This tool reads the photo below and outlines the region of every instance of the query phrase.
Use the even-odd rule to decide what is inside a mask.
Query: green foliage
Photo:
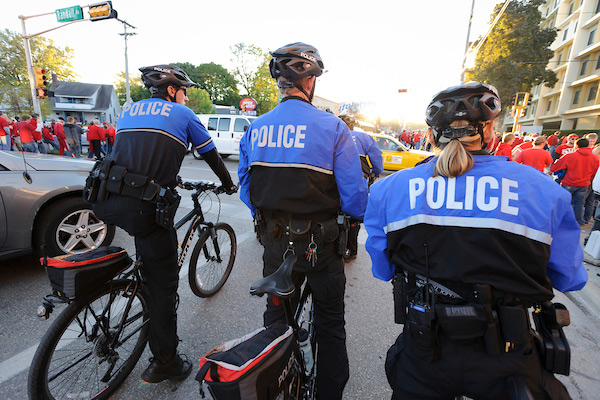
[[[188,62],[172,64],[183,68],[193,81],[199,84],[200,88],[205,90],[214,104],[232,106],[237,106],[241,98],[237,86],[237,81],[227,69],[220,65],[212,62],[203,64],[196,66]]]
[[[467,81],[474,80],[494,85],[499,91],[504,111],[508,109],[511,95],[516,92],[529,92],[533,86],[543,83],[550,87],[556,83],[557,79],[556,74],[547,68],[548,62],[553,56],[553,52],[549,48],[556,36],[556,29],[540,29],[541,16],[538,7],[544,0],[516,0],[511,2],[477,54],[474,68],[466,73]],[[491,22],[499,12],[503,4],[498,4],[490,18]]]
[[[130,96],[134,102],[149,98],[151,97],[151,93],[145,86],[141,80],[141,76],[137,76],[129,75],[130,91]],[[126,90],[125,73],[121,71],[117,76],[115,83],[115,89],[118,96],[119,102],[121,106],[125,103],[126,99]]]
[[[197,114],[202,114],[211,113],[213,106],[213,104],[210,98],[209,94],[206,90],[199,88],[190,88],[187,90],[187,94],[189,101],[186,105],[190,108]]]
[[[274,108],[278,103],[278,98],[279,92],[275,80],[270,76],[269,67],[271,56],[267,53],[263,55],[263,61],[252,77],[249,93],[257,102],[257,112],[259,115],[267,112]]]
[[[233,74],[238,81],[248,94],[250,94],[252,89],[252,82],[255,76],[257,70],[262,65],[266,53],[261,49],[253,44],[247,45],[244,43],[238,43],[230,47],[233,57],[232,61],[234,65],[234,69]]]
[[[20,34],[5,29],[0,32],[0,78],[0,103],[8,106],[7,113],[11,115],[31,113],[33,108],[23,40]],[[54,41],[41,36],[37,36],[29,40],[33,65],[45,69],[49,80],[53,72],[59,79],[65,81],[72,81],[76,78],[71,61],[74,56],[74,51],[68,47],[62,48],[55,46]],[[48,99],[40,100],[42,115],[46,115],[51,112]]]

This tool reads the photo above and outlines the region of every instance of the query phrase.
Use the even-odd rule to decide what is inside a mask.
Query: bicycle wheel
[[[141,355],[146,345],[148,332],[148,295],[145,287],[141,285],[133,298],[130,287],[132,280],[115,280],[104,285],[99,293],[90,298],[74,301],[59,315],[40,342],[29,371],[28,384],[29,398],[38,400],[65,399],[106,399],[117,389],[131,372]],[[123,321],[123,327],[118,335],[119,327]]]
[[[231,272],[235,260],[237,248],[237,243],[235,233],[232,227],[225,223],[219,223],[214,226],[215,238],[211,237],[210,229],[205,230],[200,237],[194,248],[190,261],[188,275],[190,286],[194,294],[202,298],[210,297],[217,293],[225,283]]]

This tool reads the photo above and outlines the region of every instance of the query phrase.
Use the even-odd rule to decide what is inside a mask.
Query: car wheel
[[[102,246],[110,245],[114,237],[115,229],[114,225],[108,225],[96,217],[91,208],[90,204],[79,198],[68,198],[57,201],[48,207],[41,216],[35,234],[37,238],[37,249],[41,250],[43,245],[47,255],[51,256],[80,253]]]

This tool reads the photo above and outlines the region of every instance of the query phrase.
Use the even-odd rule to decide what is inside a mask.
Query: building
[[[600,16],[600,0],[549,0],[540,6],[542,17],[541,28],[558,28],[557,38],[551,46],[554,56],[547,66],[557,74],[557,83],[551,88],[541,85],[532,88],[532,102],[525,116],[517,121],[524,131],[526,126],[541,127],[545,129],[565,130],[586,129],[595,130],[600,129],[600,100],[598,96],[598,89],[600,81],[600,34],[599,30]],[[515,120],[507,114],[504,126],[512,126]]]
[[[55,80],[51,88],[54,93],[54,97],[50,97],[50,106],[54,113],[49,118],[67,117],[72,116],[80,122],[89,121],[95,119],[115,124],[120,113],[121,109],[116,91],[112,85],[95,84],[75,82],[68,82]]]

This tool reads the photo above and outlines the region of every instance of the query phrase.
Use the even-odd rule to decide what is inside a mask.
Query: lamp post
[[[128,67],[128,49],[127,42],[128,36],[136,35],[136,33],[131,32],[127,32],[127,26],[133,29],[137,29],[135,27],[123,20],[116,19],[123,24],[124,32],[118,35],[124,36],[125,44],[125,48],[124,52],[125,58],[125,73],[126,95],[126,99],[125,104],[128,104],[132,102],[130,94],[129,70]]]

